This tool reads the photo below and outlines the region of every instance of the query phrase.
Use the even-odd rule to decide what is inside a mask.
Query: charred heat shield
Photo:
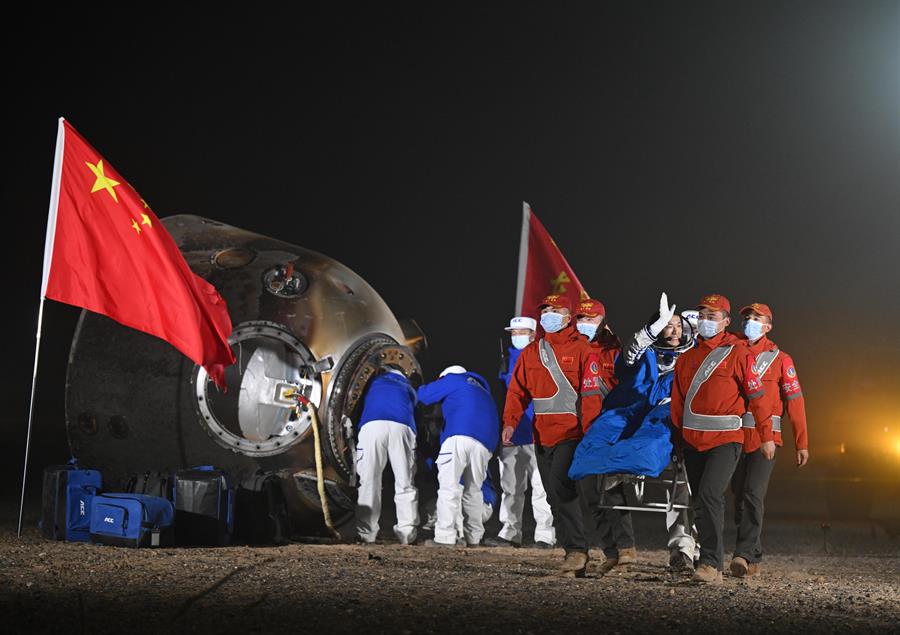
[[[294,532],[314,535],[321,526],[321,507],[316,487],[315,459],[310,414],[298,407],[297,393],[315,405],[321,427],[327,496],[337,522],[350,521],[355,501],[353,426],[366,384],[386,362],[399,366],[416,383],[421,381],[421,370],[414,355],[426,344],[414,321],[399,323],[380,296],[356,273],[323,254],[197,216],[178,215],[163,220],[193,271],[213,284],[227,302],[233,326],[230,343],[238,362],[226,370],[227,391],[219,391],[204,371],[164,341],[123,326],[103,316],[83,311],[70,351],[66,392],[67,432],[72,451],[82,464],[103,470],[105,482],[117,488],[144,471],[169,471],[201,465],[215,465],[228,470],[236,482],[266,473],[279,480]]]

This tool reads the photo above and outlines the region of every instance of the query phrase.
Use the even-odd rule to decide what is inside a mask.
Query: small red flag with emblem
[[[528,203],[523,203],[523,221],[520,246],[516,304],[516,314],[523,316],[537,317],[537,306],[546,295],[556,294],[568,296],[574,311],[582,300],[589,297],[573,270],[545,228],[532,211]]]
[[[236,360],[227,340],[233,329],[225,301],[210,283],[192,272],[176,244],[149,206],[112,166],[107,163],[68,122],[60,117],[45,250],[41,296],[103,314],[124,325],[164,339],[193,361],[203,366],[218,386],[225,387],[224,369]]]

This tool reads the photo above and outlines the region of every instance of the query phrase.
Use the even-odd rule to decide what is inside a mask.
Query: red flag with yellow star
[[[581,300],[589,297],[573,270],[545,228],[535,215],[528,204],[523,202],[523,221],[520,246],[516,306],[517,315],[538,318],[537,305],[549,294],[567,295],[573,308],[578,307]]]
[[[192,272],[176,244],[149,206],[109,163],[67,122],[60,118],[44,260],[42,296],[105,315],[124,325],[164,339],[196,363],[202,365],[217,384],[224,387],[224,369],[236,360],[227,340],[232,331],[231,320],[224,300],[210,283]]]

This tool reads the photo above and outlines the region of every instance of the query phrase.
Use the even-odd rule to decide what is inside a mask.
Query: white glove
[[[656,338],[666,326],[674,315],[675,309],[675,305],[669,307],[666,293],[662,292],[660,299],[659,310],[660,317],[654,322],[648,326],[648,330],[651,336]]]

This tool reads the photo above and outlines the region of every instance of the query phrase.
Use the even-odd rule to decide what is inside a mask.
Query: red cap
[[[552,294],[545,297],[539,305],[537,310],[541,310],[544,306],[549,306],[552,308],[559,309],[563,308],[567,309],[571,312],[572,307],[569,298],[563,295]]]
[[[576,317],[584,316],[585,317],[594,318],[600,316],[605,316],[606,311],[602,302],[594,299],[586,299],[581,301],[575,314]]]
[[[730,312],[730,303],[725,296],[718,294],[709,294],[702,297],[696,308],[707,308],[711,310]]]
[[[765,304],[755,302],[751,304],[740,309],[740,314],[742,315],[748,312],[752,311],[758,314],[766,316],[769,318],[770,322],[773,320],[773,315],[771,310],[769,306]]]

